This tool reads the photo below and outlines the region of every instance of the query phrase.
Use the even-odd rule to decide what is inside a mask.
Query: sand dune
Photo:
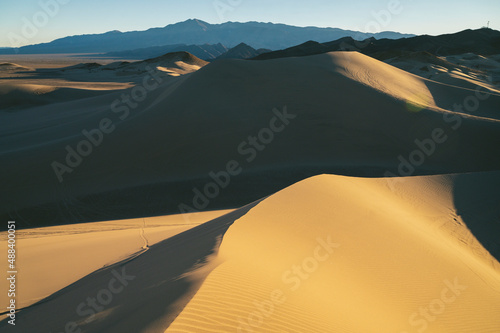
[[[94,86],[87,84],[69,88],[51,85],[37,84],[0,84],[0,110],[12,112],[31,107],[56,103],[60,103],[66,101],[72,101],[101,95],[110,91],[108,90],[116,88],[123,89],[129,85],[110,84]]]
[[[11,194],[0,206],[1,215],[29,221],[34,215],[41,224],[56,220],[59,212],[69,210],[65,222],[99,220],[178,213],[180,204],[192,203],[194,186],[203,187],[209,180],[208,171],[224,170],[228,161],[235,159],[242,167],[241,176],[233,179],[224,196],[225,202],[212,201],[210,207],[234,207],[262,197],[309,175],[324,172],[382,176],[389,171],[395,175],[460,172],[498,169],[500,162],[496,147],[500,144],[498,104],[500,95],[482,90],[475,109],[469,106],[456,109],[454,105],[467,102],[478,93],[472,90],[427,80],[355,52],[334,52],[315,56],[258,61],[227,60],[214,62],[190,74],[174,77],[163,74],[138,76],[137,87],[143,79],[160,83],[132,108],[121,101],[123,94],[130,96],[134,88],[76,101],[32,108],[10,114],[2,114],[0,147],[5,161],[0,167],[0,175],[10,177],[1,180]],[[54,162],[64,163],[70,149],[87,139],[83,133],[97,128],[103,119],[110,119],[113,132],[103,136],[102,142],[70,172],[57,175],[52,166]],[[276,109],[283,114],[286,108],[285,130],[276,134],[262,152],[248,146],[239,149],[239,145],[269,126]],[[414,140],[431,140],[435,129],[442,130],[441,143],[435,145],[435,152],[402,172],[401,158],[408,160],[411,153],[419,149]],[[155,204],[146,201],[146,193],[155,192]],[[252,188],[243,199],[238,193],[244,188]],[[272,178],[272,182],[262,180],[263,173]]]
[[[469,231],[479,228],[498,235],[499,198],[500,172],[483,175],[434,176],[399,179],[394,191],[388,184],[389,179],[366,179],[324,175],[305,180],[271,196],[234,223],[225,234],[217,256],[223,261],[207,278],[198,292],[166,332],[421,332],[497,332],[500,328],[500,319],[497,315],[500,309],[500,265]],[[472,188],[458,184],[479,181],[491,204],[469,201],[458,205],[457,198],[463,196],[471,197]],[[488,224],[480,221],[487,216]]]
[[[81,63],[59,68],[49,68],[35,69],[11,63],[0,63],[0,110],[12,112],[38,106],[71,101],[79,104],[78,100],[97,96],[117,90],[122,90],[142,83],[143,76],[152,70],[161,71],[169,76],[179,76],[194,72],[208,63],[185,52],[177,52],[152,59],[134,62],[120,61],[102,65],[98,63]]]
[[[34,69],[32,68],[23,66],[13,63],[6,62],[2,62],[1,64],[0,62],[0,71],[3,72],[25,71],[31,71]]]
[[[500,264],[491,254],[499,255],[498,229],[500,172],[472,174],[371,179],[330,175],[317,176],[297,183],[263,200],[180,234],[154,246],[134,259],[96,272],[54,294],[47,299],[23,311],[19,329],[31,331],[42,324],[45,329],[60,331],[69,323],[83,332],[226,332],[471,332],[497,332],[500,328]],[[123,289],[112,296],[112,300],[98,311],[82,313],[76,311],[89,295],[97,295],[107,287],[114,270],[125,272],[129,278]],[[489,245],[490,253],[478,240]]]
[[[494,30],[482,29],[443,36],[423,36],[397,41],[370,39],[363,49],[385,63],[357,52],[318,53],[338,47],[344,50],[349,38],[323,44],[311,41],[283,51],[269,53],[263,61],[221,59],[208,63],[184,51],[142,61],[105,59],[96,54],[0,56],[0,181],[3,192],[0,202],[0,220],[16,220],[16,330],[20,332],[109,333],[298,332],[381,333],[500,333],[500,55],[494,55]],[[12,295],[0,295],[0,331],[5,332]],[[0,232],[0,248],[7,248],[7,232]],[[13,288],[9,278],[0,281],[0,290]],[[233,51],[247,51],[256,51],[241,43]],[[489,55],[455,54],[469,49]],[[444,57],[425,52],[443,50]],[[6,273],[7,259],[0,266]]]
[[[110,63],[105,65],[101,65],[97,63],[83,63],[59,69],[61,71],[66,73],[79,72],[101,73],[107,71],[108,75],[115,75],[119,76],[146,73],[153,68],[155,68],[174,76],[182,75],[194,72],[209,63],[196,57],[186,52],[175,52],[162,55],[162,56],[142,61],[130,62],[122,61]]]
[[[488,57],[471,54],[466,54],[443,57],[438,57],[425,52],[414,52],[403,56],[399,56],[385,61],[390,64],[406,71],[434,81],[446,84],[474,90],[478,87],[482,87],[496,93],[500,93],[500,63],[494,55]]]
[[[193,55],[186,52],[176,52],[174,53],[170,53],[156,58],[145,60],[144,63],[155,66],[159,69],[166,72],[172,72],[178,75],[182,75],[194,72],[208,64],[209,63],[198,58]]]

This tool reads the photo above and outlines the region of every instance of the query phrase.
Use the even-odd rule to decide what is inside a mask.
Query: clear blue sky
[[[500,0],[455,0],[451,1],[435,0],[267,0],[29,0],[0,0],[0,46],[16,46],[46,42],[69,35],[101,33],[113,30],[127,31],[138,30],[145,30],[152,27],[161,27],[191,18],[196,18],[212,23],[221,23],[227,21],[237,21],[242,22],[253,21],[283,23],[300,26],[334,27],[371,32],[389,30],[408,33],[437,35],[443,33],[454,32],[470,28],[479,28],[491,20],[490,27],[500,30]],[[401,6],[395,7],[402,12],[386,17],[377,18],[372,14],[387,10],[391,1],[399,2]],[[57,3],[59,7],[51,18],[44,13],[42,3]],[[38,23],[37,31],[33,32],[28,29],[28,35],[22,33],[26,22]],[[12,36],[19,36],[23,38],[17,45],[12,45]],[[219,11],[215,8],[220,4]]]

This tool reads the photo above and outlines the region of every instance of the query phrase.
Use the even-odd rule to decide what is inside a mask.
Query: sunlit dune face
[[[431,106],[435,105],[434,101],[430,93],[421,93],[406,101],[406,109],[411,112],[418,112]]]
[[[219,252],[219,258],[223,261],[208,277],[199,291],[166,332],[193,330],[197,332],[271,332],[283,330],[293,332],[309,331],[314,332],[354,331],[359,332],[477,332],[500,327],[495,315],[500,309],[500,266],[477,241],[460,218],[452,214],[454,210],[453,195],[454,179],[448,176],[418,177],[407,179],[366,179],[324,175],[311,178],[281,191],[265,200],[233,224],[225,234]]]

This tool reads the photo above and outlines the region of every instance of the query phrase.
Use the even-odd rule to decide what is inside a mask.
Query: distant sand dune
[[[443,57],[438,57],[425,52],[415,52],[389,59],[386,62],[401,69],[428,79],[445,84],[475,90],[478,86],[498,94],[500,93],[500,62],[493,56],[486,57],[473,54],[466,54]]]
[[[74,101],[63,102],[0,115],[0,148],[5,162],[0,165],[0,178],[10,194],[0,205],[1,216],[37,216],[41,224],[53,219],[52,213],[68,210],[69,222],[142,216],[146,206],[152,216],[179,212],[178,205],[193,200],[193,186],[202,186],[209,181],[208,172],[224,169],[227,162],[235,158],[243,168],[242,177],[236,177],[224,196],[229,199],[208,209],[235,207],[264,196],[316,172],[311,166],[323,172],[356,175],[383,176],[388,171],[396,175],[407,175],[493,170],[500,166],[500,115],[498,111],[500,95],[482,89],[481,101],[476,98],[477,91],[427,80],[355,52],[333,52],[314,56],[263,61],[225,60],[213,62],[190,74],[174,77],[160,73],[161,83],[133,107],[126,106],[122,96],[130,95],[134,88]],[[113,133],[103,136],[103,142],[70,173],[65,173],[62,185],[51,166],[54,161],[64,163],[69,147],[75,149],[79,142],[88,140],[83,133],[97,128],[103,119],[109,119],[115,127]],[[275,115],[273,109],[284,110],[295,117],[251,163],[247,162],[249,155],[237,151],[240,144],[266,127]],[[401,158],[408,160],[411,153],[419,149],[414,140],[431,140],[435,130],[442,130],[444,143],[435,144],[435,151],[408,172],[401,171]],[[272,178],[272,172],[281,178],[280,183],[264,182],[252,187],[253,192],[243,201],[237,193],[239,189],[258,182],[264,172]],[[145,201],[144,192],[158,193],[157,206]],[[158,58],[149,65],[162,64]],[[142,85],[143,74],[135,85]]]
[[[23,66],[13,63],[5,62],[1,62],[0,65],[0,71],[4,72],[5,71],[30,71],[34,69],[32,68]]]
[[[116,74],[117,75],[121,75],[129,73],[145,73],[149,70],[156,68],[168,73],[172,73],[176,76],[182,75],[194,72],[209,63],[198,58],[193,55],[186,52],[175,52],[173,53],[169,53],[162,56],[142,61],[130,62],[119,61],[104,65],[96,63],[83,63],[58,69],[63,72],[71,72],[80,71],[97,73],[100,72],[107,71],[108,75]]]
[[[72,88],[37,84],[0,84],[0,110],[14,111],[21,109],[55,103],[60,103],[66,101],[73,101],[96,96],[108,93],[110,89],[122,89],[126,87],[122,84],[115,84],[110,83],[106,84],[97,84],[94,86],[88,84],[82,85],[75,84],[76,87]]]
[[[119,61],[103,65],[95,62],[89,63],[81,63],[59,68],[45,68],[37,70],[12,63],[0,63],[0,111],[17,111],[33,107],[71,101],[75,102],[85,98],[103,95],[103,94],[132,87],[136,84],[142,84],[142,75],[147,74],[148,70],[158,70],[169,76],[175,77],[191,73],[196,71],[208,63],[186,52],[176,52],[152,59],[134,62]]]

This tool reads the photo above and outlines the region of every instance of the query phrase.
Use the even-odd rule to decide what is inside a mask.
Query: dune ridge
[[[497,332],[500,328],[500,321],[496,315],[500,309],[500,265],[469,231],[478,221],[466,220],[456,214],[453,190],[460,178],[479,179],[475,174],[464,175],[434,176],[404,178],[393,191],[388,185],[388,179],[367,179],[328,175],[317,176],[300,182],[269,197],[235,222],[224,235],[218,254],[222,263],[211,272],[197,293],[165,332],[363,332]],[[500,208],[490,205],[483,213],[493,217],[485,228],[493,233]],[[496,172],[485,176],[495,185],[481,184],[491,194],[499,183],[500,173]],[[479,206],[470,202],[466,210],[479,214]]]

